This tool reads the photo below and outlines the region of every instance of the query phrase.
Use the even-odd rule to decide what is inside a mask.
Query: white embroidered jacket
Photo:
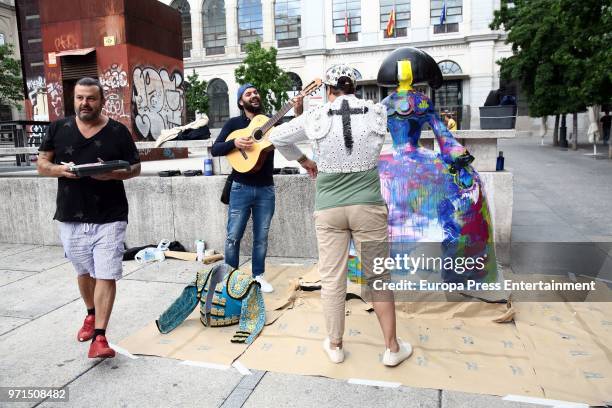
[[[319,171],[327,173],[349,173],[369,170],[377,166],[387,128],[386,110],[382,105],[360,99],[352,95],[343,95],[336,98],[333,103],[329,102],[321,106],[312,109],[298,117],[273,129],[269,135],[269,139],[287,160],[296,160],[303,154],[295,143],[309,139],[313,141],[313,147]],[[344,133],[347,127],[352,137],[353,142],[352,149],[348,149],[345,145]],[[347,100],[349,110],[346,109],[347,105],[342,103]]]

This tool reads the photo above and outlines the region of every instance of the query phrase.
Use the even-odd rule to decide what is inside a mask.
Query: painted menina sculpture
[[[442,74],[434,59],[423,51],[408,46],[393,51],[383,62],[379,70],[377,81],[380,86],[397,88],[394,92],[382,101],[387,110],[387,124],[393,140],[393,153],[381,155],[379,166],[382,192],[389,209],[389,240],[394,243],[406,243],[407,247],[418,242],[441,242],[441,251],[443,258],[482,257],[481,265],[467,269],[445,266],[441,268],[443,282],[464,282],[469,278],[483,283],[497,280],[497,266],[490,213],[482,183],[478,174],[470,164],[474,158],[453,136],[435,112],[433,104],[426,95],[413,89],[413,83],[428,83],[434,90],[442,85]],[[420,146],[421,128],[427,123],[432,129],[439,147],[439,153]],[[412,253],[413,258],[421,253]]]

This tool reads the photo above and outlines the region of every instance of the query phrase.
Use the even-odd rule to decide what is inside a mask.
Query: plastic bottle
[[[497,156],[496,167],[496,171],[503,171],[504,169],[504,162],[503,151],[500,151],[499,154],[498,158]]]
[[[196,240],[195,242],[196,248],[197,260],[198,262],[202,262],[204,256],[205,244],[203,240]]]
[[[213,174],[213,163],[212,158],[211,158],[208,156],[206,156],[204,160],[204,175],[207,176],[212,176]]]

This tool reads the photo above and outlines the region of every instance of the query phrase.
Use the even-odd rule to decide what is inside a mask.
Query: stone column
[[[326,34],[327,30],[331,31],[331,27],[326,27],[327,20],[325,17],[325,0],[301,0],[301,31],[300,46],[302,50],[311,50],[324,49],[326,45]]]
[[[464,0],[464,3],[470,2],[468,11],[464,6],[464,12],[469,14],[464,15],[464,22],[469,23],[470,34],[488,33],[491,32],[489,25],[493,21],[494,4],[494,0]]]
[[[378,43],[379,35],[380,8],[378,2],[369,0],[361,0],[361,31],[359,34],[359,45],[364,46],[375,45]]]
[[[195,59],[200,59],[204,55],[203,48],[202,21],[202,10],[201,8],[202,4],[202,0],[192,0],[190,2],[191,25],[192,37],[192,45],[191,56],[192,60]]]
[[[274,8],[274,0],[261,0],[262,8],[263,30],[263,34],[262,47],[268,47],[275,45]]]
[[[494,41],[476,41],[469,44],[469,53],[471,60],[471,67],[469,83],[469,87],[471,111],[471,129],[480,129],[480,120],[479,107],[484,105],[486,98],[489,93],[495,86],[495,68]],[[464,89],[464,93],[468,90]]]
[[[430,0],[424,0],[416,8],[415,1],[411,2],[411,17],[410,26],[411,38],[413,42],[417,42],[428,41],[432,35],[433,29],[430,24]]]
[[[225,0],[226,12],[226,34],[227,38],[226,47],[226,56],[231,57],[235,57],[239,55],[240,49],[238,42],[238,30],[237,7],[237,0]]]

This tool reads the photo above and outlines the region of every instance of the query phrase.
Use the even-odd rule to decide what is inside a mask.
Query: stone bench
[[[130,219],[127,238],[128,245],[137,246],[156,243],[162,239],[178,240],[193,251],[194,240],[203,238],[211,248],[223,250],[228,209],[219,200],[226,176],[231,170],[225,158],[214,158],[215,176],[159,178],[154,171],[144,172],[145,166],[153,166],[156,162],[143,163],[143,176],[125,182],[130,208]],[[33,168],[26,177],[22,173],[0,178],[0,187],[5,193],[0,203],[0,242],[59,245],[56,223],[52,222],[57,184],[54,179],[38,177]],[[277,196],[275,213],[270,230],[269,256],[296,257],[316,257],[317,251],[312,214],[314,210],[314,182],[305,175],[275,176]],[[494,172],[497,153],[497,139],[515,137],[516,131],[456,131],[456,136],[476,158],[474,163],[484,183],[491,210],[496,242],[509,242],[511,234],[513,191],[513,177],[511,172]],[[201,165],[199,158],[207,154],[218,131],[213,129],[212,139],[199,141],[169,141],[161,147],[188,147],[190,152],[199,157],[192,162]],[[249,224],[241,250],[242,254],[251,255],[251,228]],[[430,147],[434,144],[432,132],[423,132],[423,144]],[[286,165],[297,166],[296,162],[287,162],[277,153],[275,166],[282,167]],[[136,142],[139,149],[154,147],[154,142]],[[385,150],[392,148],[390,136],[385,144]],[[310,148],[306,143],[304,150],[308,152]]]

